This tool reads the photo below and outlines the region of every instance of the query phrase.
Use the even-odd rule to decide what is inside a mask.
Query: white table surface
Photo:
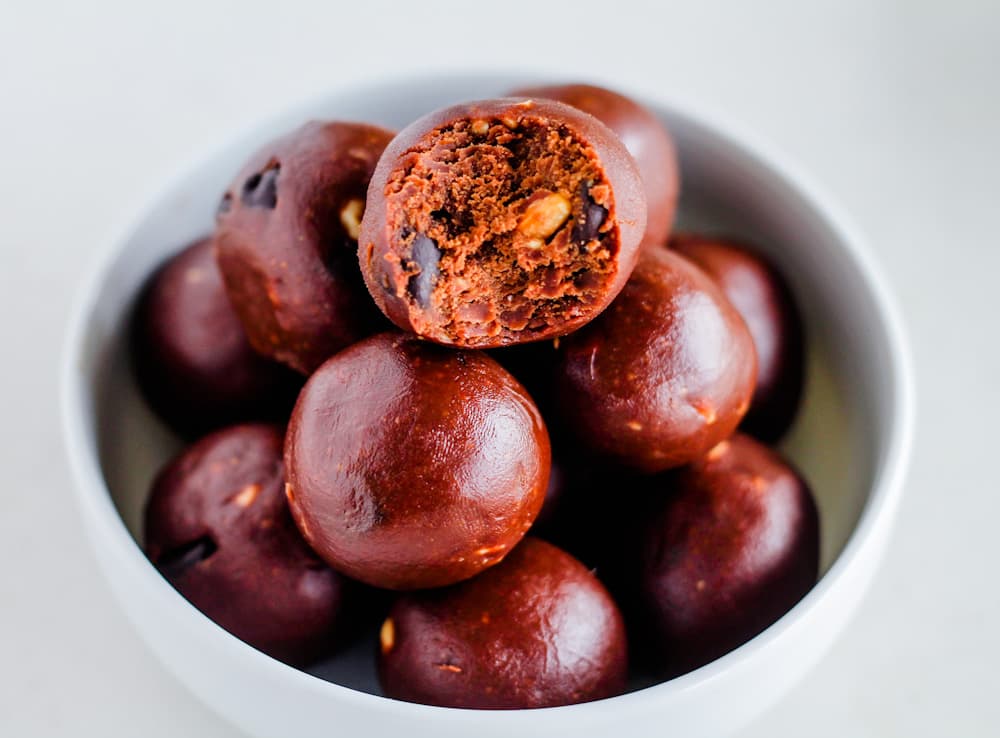
[[[566,3],[567,10],[540,2],[400,3],[401,9],[368,0],[341,7],[334,3],[174,0],[151,9],[137,2],[35,2],[2,0],[0,14],[0,469],[0,734],[7,736],[237,736],[237,732],[196,701],[153,660],[115,607],[78,526],[57,420],[57,363],[72,294],[110,229],[178,166],[252,119],[332,86],[416,70],[494,67],[551,70],[554,76],[616,80],[639,92],[680,97],[733,117],[797,158],[842,201],[867,233],[904,309],[918,370],[919,426],[910,481],[889,553],[869,596],[833,651],[796,689],[745,732],[745,736],[983,736],[1000,734],[996,665],[1000,652],[1000,581],[997,551],[1000,491],[996,437],[1000,398],[1000,3],[887,0],[759,3]]]

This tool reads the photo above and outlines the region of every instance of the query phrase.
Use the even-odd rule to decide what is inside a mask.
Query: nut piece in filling
[[[252,346],[261,353],[307,375],[332,354],[386,326],[368,296],[356,263],[357,241],[369,178],[393,133],[367,124],[339,122],[311,122],[262,148],[250,159],[223,197],[218,210],[216,239],[217,257],[227,291]]]
[[[560,336],[579,328],[600,313],[620,291],[634,266],[645,227],[646,203],[642,183],[634,161],[618,138],[598,120],[562,103],[512,98],[469,103],[433,113],[403,130],[386,149],[373,175],[359,237],[359,259],[366,284],[377,304],[396,325],[439,343],[478,348],[496,347]]]

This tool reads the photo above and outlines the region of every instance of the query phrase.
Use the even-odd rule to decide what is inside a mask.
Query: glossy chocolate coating
[[[635,160],[644,184],[648,210],[643,246],[662,246],[666,244],[674,219],[680,187],[680,178],[676,152],[672,139],[662,122],[650,110],[631,99],[609,89],[586,84],[564,84],[522,88],[512,92],[512,96],[549,99],[560,101],[596,117],[617,135]]]
[[[686,234],[672,238],[670,245],[700,266],[718,283],[727,297],[744,319],[753,338],[758,358],[757,382],[750,408],[741,426],[743,430],[767,442],[775,442],[785,433],[795,418],[800,402],[804,379],[804,333],[802,320],[791,291],[780,273],[762,257],[740,243],[725,239]]]
[[[605,308],[623,286],[635,263],[645,227],[646,205],[641,179],[632,157],[614,134],[598,120],[562,103],[509,98],[462,104],[430,114],[407,127],[387,147],[372,178],[359,241],[359,258],[364,278],[376,303],[397,326],[439,343],[466,347],[489,348],[551,338],[579,328]]]
[[[577,703],[614,696],[624,691],[627,668],[626,638],[622,617],[607,591],[579,561],[552,545],[529,536],[502,563],[475,578],[449,588],[405,595],[395,603],[381,631],[379,678],[387,697],[440,706],[494,709],[536,708]]]
[[[701,666],[744,643],[778,619],[805,595],[818,579],[819,528],[817,507],[805,481],[774,451],[746,435],[736,434],[695,463],[662,477],[663,505],[644,536],[641,589],[645,620],[669,672],[680,673]]]
[[[556,385],[557,401],[564,421],[588,447],[617,463],[649,474],[693,461],[734,431],[749,406],[756,375],[756,360],[752,340],[744,322],[709,277],[683,257],[665,249],[646,249],[624,291],[600,317],[579,332],[561,339]]]
[[[133,363],[140,387],[153,409],[172,429],[189,438],[232,423],[253,420],[284,420],[290,412],[302,380],[294,373],[252,351],[241,324],[227,298],[215,260],[211,241],[207,239],[194,243],[168,261],[150,279],[140,299],[132,326],[131,344]]]
[[[157,476],[145,512],[145,546],[150,560],[183,596],[220,626],[251,645],[282,660],[299,664],[322,657],[335,642],[346,581],[311,553],[293,523],[284,496],[283,436],[279,428],[261,423],[228,427],[204,438],[173,459]]]
[[[310,544],[331,566],[363,582],[391,590],[441,586],[465,579],[500,561],[526,533],[542,507],[550,466],[549,440],[540,414],[522,386],[497,363],[482,353],[446,349],[403,334],[384,333],[365,340],[331,358],[306,383],[293,413],[286,442],[286,459],[289,475],[287,494],[296,522]]]
[[[307,375],[332,354],[385,326],[364,287],[356,262],[357,234],[370,176],[380,154],[393,135],[388,131],[365,124],[334,122],[311,122],[260,149],[250,160],[224,195],[218,214],[216,239],[218,260],[228,292],[254,349]]]

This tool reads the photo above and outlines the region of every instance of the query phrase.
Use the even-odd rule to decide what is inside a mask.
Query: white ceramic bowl
[[[662,735],[719,737],[743,725],[785,691],[825,652],[858,604],[882,554],[901,493],[913,426],[913,386],[901,323],[883,281],[859,235],[825,194],[768,148],[732,131],[729,126],[673,105],[650,103],[673,131],[681,157],[684,178],[681,224],[737,233],[755,240],[789,277],[804,311],[809,334],[808,384],[801,415],[784,447],[812,483],[822,514],[822,579],[790,613],[753,640],[705,667],[674,680],[601,702],[542,710],[494,712],[448,709],[397,702],[377,695],[371,642],[308,673],[290,668],[254,650],[217,627],[180,597],[145,559],[137,541],[141,507],[154,472],[178,446],[140,401],[130,374],[124,345],[126,320],[141,283],[167,255],[211,228],[218,196],[248,154],[266,140],[313,117],[365,120],[397,129],[424,112],[459,100],[495,96],[512,87],[538,80],[509,75],[410,80],[335,93],[293,109],[225,143],[172,181],[111,241],[107,257],[93,271],[76,306],[66,346],[62,379],[65,437],[75,477],[81,517],[101,565],[122,608],[158,658],[198,697],[253,735],[267,737],[350,735],[433,737],[548,736]]]

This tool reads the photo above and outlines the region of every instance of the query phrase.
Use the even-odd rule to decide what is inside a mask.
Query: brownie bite
[[[281,428],[265,424],[249,424],[230,427],[207,436],[178,455],[156,477],[145,512],[145,547],[148,557],[166,579],[199,610],[238,638],[281,660],[301,665],[325,656],[337,642],[346,584],[343,577],[326,566],[307,546],[292,521],[285,499]]]
[[[368,183],[377,161],[393,134],[385,129],[358,123],[313,121],[263,147],[248,162],[225,193],[219,207],[216,238],[218,261],[230,297],[254,349],[307,375],[332,354],[386,326],[363,286],[356,259],[357,241]]]
[[[149,280],[140,298],[130,331],[133,365],[140,388],[152,408],[167,425],[184,437],[193,438],[211,430],[242,421],[286,420],[303,380],[294,372],[256,353],[250,346],[239,319],[228,300],[215,259],[211,239],[201,239],[167,261]]]
[[[522,386],[496,362],[481,352],[453,350],[395,332],[370,337],[330,359],[307,382],[294,409],[286,441],[287,495],[297,525],[318,554],[336,569],[371,585],[389,589],[414,589],[446,585],[472,576],[502,560],[530,528],[543,503],[549,474],[550,443],[540,414]]]
[[[707,275],[683,257],[671,251],[659,248],[644,250],[640,262],[620,296],[600,317],[580,331],[561,339],[555,384],[557,404],[564,423],[586,447],[615,463],[650,474],[688,463],[733,433],[748,409],[756,377],[756,359],[752,339],[741,317]]]
[[[795,605],[817,581],[819,561],[819,524],[816,504],[805,481],[779,454],[746,435],[736,434],[694,463],[660,479],[662,503],[643,536],[640,590],[643,623],[667,673],[676,674],[696,668],[734,649],[765,629]]]
[[[511,98],[467,103],[430,114],[404,129],[386,149],[372,178],[359,244],[359,259],[366,283],[377,304],[396,325],[436,342],[464,347],[489,348],[561,336],[580,327],[600,313],[621,289],[634,266],[646,221],[645,195],[634,161],[614,134],[598,120],[562,103]]]
[[[387,697],[447,707],[506,709],[549,707],[589,701],[616,695],[624,691],[627,673],[626,637],[622,617],[607,591],[587,568],[564,551],[535,538],[527,538],[499,565],[473,579],[448,588],[405,595],[396,601],[380,631],[379,677]]]

